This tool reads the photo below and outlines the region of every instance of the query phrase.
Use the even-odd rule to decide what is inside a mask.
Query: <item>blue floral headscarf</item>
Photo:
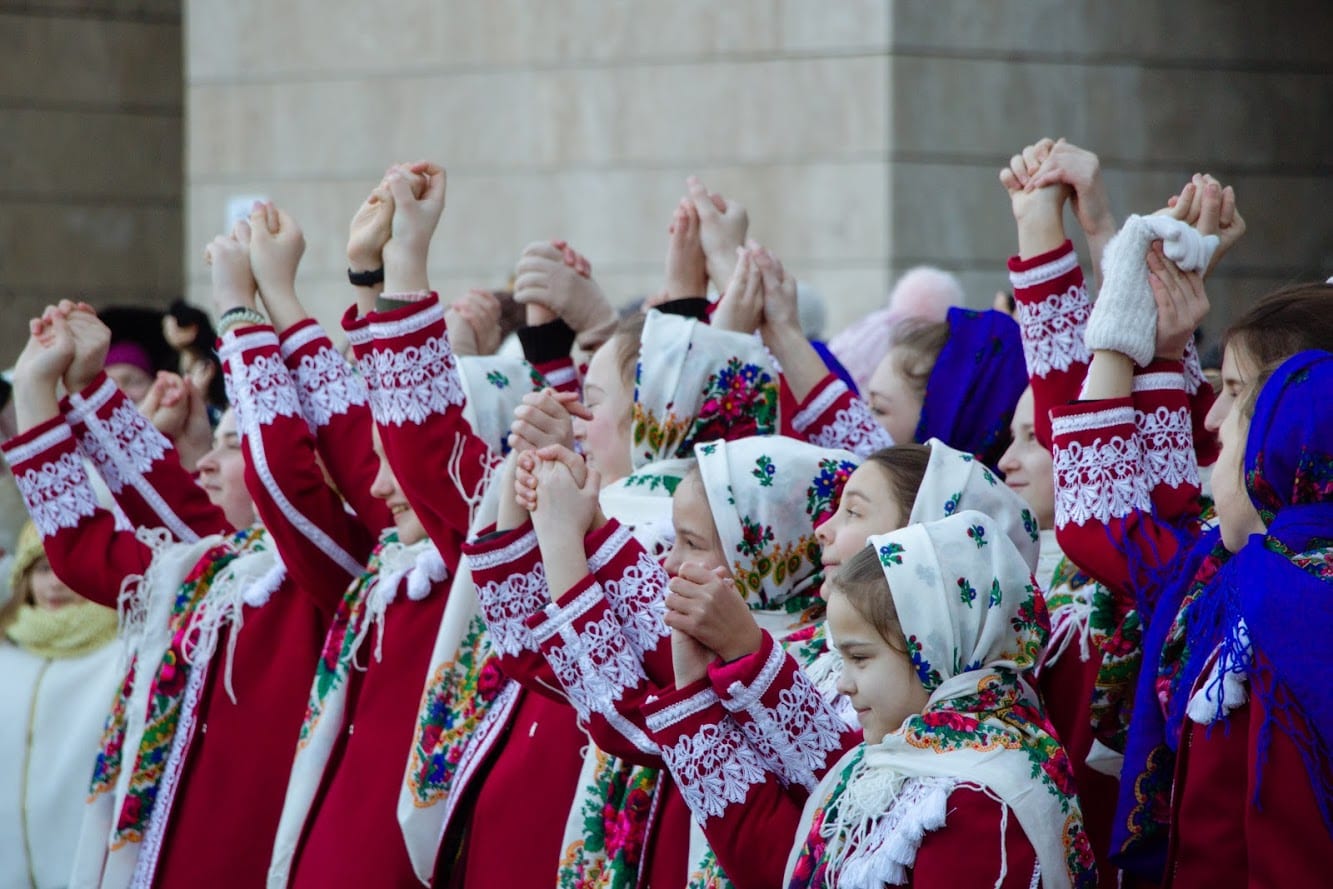
[[[1007,446],[1009,427],[1015,406],[1028,384],[1027,374],[1019,327],[1011,317],[995,310],[977,311],[952,307],[948,313],[949,336],[928,378],[921,414],[914,438],[921,443],[934,436],[953,447],[976,455],[989,465],[995,465]]]

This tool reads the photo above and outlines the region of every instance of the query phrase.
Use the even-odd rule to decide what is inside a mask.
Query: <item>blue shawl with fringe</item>
[[[1257,658],[1268,675],[1250,690],[1261,695],[1267,717],[1261,729],[1261,752],[1275,725],[1290,736],[1300,750],[1327,827],[1333,832],[1333,778],[1328,771],[1333,745],[1333,699],[1326,682],[1328,640],[1333,636],[1333,409],[1333,354],[1308,350],[1285,361],[1260,392],[1249,428],[1244,466],[1246,488],[1268,530],[1229,557],[1215,528],[1181,551],[1175,583],[1165,585],[1154,607],[1144,642],[1144,667],[1137,685],[1111,846],[1113,861],[1128,872],[1159,880],[1165,867],[1171,785],[1188,702],[1200,675],[1218,649],[1224,663],[1243,664]],[[1236,630],[1242,618],[1248,631],[1248,646]]]

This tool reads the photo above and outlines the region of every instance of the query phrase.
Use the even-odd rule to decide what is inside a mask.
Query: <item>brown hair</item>
[[[934,322],[917,320],[910,320],[897,325],[890,339],[890,349],[894,368],[918,395],[924,396],[929,377],[949,336],[950,328],[947,321]]]
[[[636,370],[640,352],[640,344],[647,316],[639,312],[620,321],[614,332],[616,362],[627,388],[632,392],[635,385]]]
[[[873,464],[885,474],[895,497],[906,513],[910,514],[929,464],[930,450],[928,445],[911,443],[892,446],[875,451],[865,458],[863,465]]]
[[[834,578],[830,582],[834,591],[844,596],[855,611],[873,627],[890,647],[905,654],[907,650],[905,637],[894,604],[891,589],[874,547],[866,546],[842,564]]]
[[[499,328],[501,341],[525,325],[525,306],[515,300],[511,289],[490,290],[500,306]]]
[[[1315,348],[1333,352],[1333,285],[1322,283],[1303,283],[1288,286],[1269,293],[1226,329],[1221,341],[1223,352],[1232,341],[1245,351],[1253,366],[1261,368],[1277,363],[1303,350]]]

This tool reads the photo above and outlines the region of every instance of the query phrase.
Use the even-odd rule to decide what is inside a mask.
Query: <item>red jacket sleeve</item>
[[[82,391],[68,396],[61,407],[83,453],[90,459],[106,483],[117,504],[133,527],[164,528],[179,541],[190,542],[215,533],[229,533],[231,529],[222,510],[213,503],[181,464],[172,443],[147,420],[104,372]]]
[[[467,539],[476,505],[480,503],[491,473],[500,460],[471,430],[463,416],[465,396],[447,334],[443,307],[433,293],[429,298],[410,305],[357,318],[350,310],[343,322],[370,394],[370,405],[388,459],[401,489],[448,566],[456,564],[462,543]]]
[[[646,723],[680,791],[728,877],[738,889],[762,889],[781,885],[788,849],[799,827],[805,796],[794,796],[748,742],[746,734],[727,712],[706,678],[679,690],[672,688],[643,707]]]
[[[313,431],[318,453],[334,484],[369,532],[375,535],[394,524],[386,503],[370,494],[378,468],[378,460],[373,451],[371,435],[373,421],[368,404],[368,389],[350,362],[337,352],[323,329],[311,318],[290,327],[280,338],[280,350],[295,384],[303,415]]]
[[[1008,266],[1029,377],[1034,396],[1034,429],[1037,440],[1049,449],[1051,445],[1050,410],[1077,399],[1092,356],[1084,342],[1084,333],[1091,310],[1091,304],[1072,242],[1067,240],[1060,247],[1025,260],[1016,256],[1009,259]]]
[[[842,448],[864,457],[877,450],[894,445],[892,437],[874,418],[865,402],[853,394],[842,380],[831,372],[813,389],[796,409],[791,425],[793,435],[823,448]]]
[[[1200,482],[1192,429],[1193,425],[1191,400],[1186,390],[1186,379],[1181,362],[1158,359],[1141,369],[1136,366],[1132,386],[1132,399],[1143,455],[1142,465],[1149,493],[1156,515],[1166,521],[1197,517],[1200,511]]]
[[[145,573],[152,559],[151,549],[130,531],[117,530],[115,516],[99,506],[72,434],[64,419],[57,416],[6,442],[3,449],[19,491],[41,537],[47,557],[56,575],[80,596],[108,607],[116,608],[123,582],[128,577]]]
[[[1117,620],[1139,605],[1136,598],[1151,587],[1144,573],[1171,562],[1181,546],[1176,531],[1153,516],[1141,440],[1130,398],[1074,403],[1052,411],[1053,454],[1056,493],[1055,516],[1057,539],[1068,558],[1110,589],[1117,601]]]
[[[313,436],[301,412],[294,383],[280,355],[275,331],[265,325],[232,330],[222,338],[219,353],[225,372],[229,398],[236,415],[246,459],[246,482],[256,507],[296,586],[314,596],[321,610],[333,614],[348,584],[361,574],[375,540],[346,510],[342,501],[325,482],[317,463]]]
[[[721,703],[744,732],[752,748],[764,759],[768,769],[801,795],[809,793],[846,752],[862,742],[862,730],[849,726],[821,694],[797,664],[767,632],[758,651],[726,664],[716,663],[709,667],[710,682]]]

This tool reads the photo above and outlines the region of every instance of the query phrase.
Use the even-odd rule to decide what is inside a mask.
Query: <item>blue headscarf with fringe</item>
[[[1267,716],[1260,738],[1268,739],[1275,724],[1291,737],[1300,751],[1327,827],[1333,832],[1333,778],[1327,768],[1333,748],[1333,698],[1326,685],[1327,643],[1333,636],[1333,414],[1333,353],[1307,350],[1285,361],[1262,388],[1249,429],[1244,466],[1246,488],[1268,531],[1255,536],[1233,557],[1222,547],[1218,528],[1202,534],[1178,562],[1182,582],[1166,586],[1154,607],[1144,644],[1144,666],[1138,681],[1112,838],[1112,860],[1125,870],[1153,879],[1160,878],[1165,865],[1171,785],[1191,691],[1220,647],[1219,661],[1243,672],[1254,661],[1267,674],[1250,688],[1261,696]],[[1224,716],[1221,694],[1216,694],[1219,716]],[[1249,637],[1237,632],[1242,618]]]
[[[977,311],[954,307],[948,310],[949,335],[928,378],[921,413],[914,440],[922,443],[934,437],[959,450],[974,454],[987,465],[994,466],[1007,447],[1009,427],[1015,406],[1028,384],[1027,374],[1019,327],[1011,317],[995,310]]]

